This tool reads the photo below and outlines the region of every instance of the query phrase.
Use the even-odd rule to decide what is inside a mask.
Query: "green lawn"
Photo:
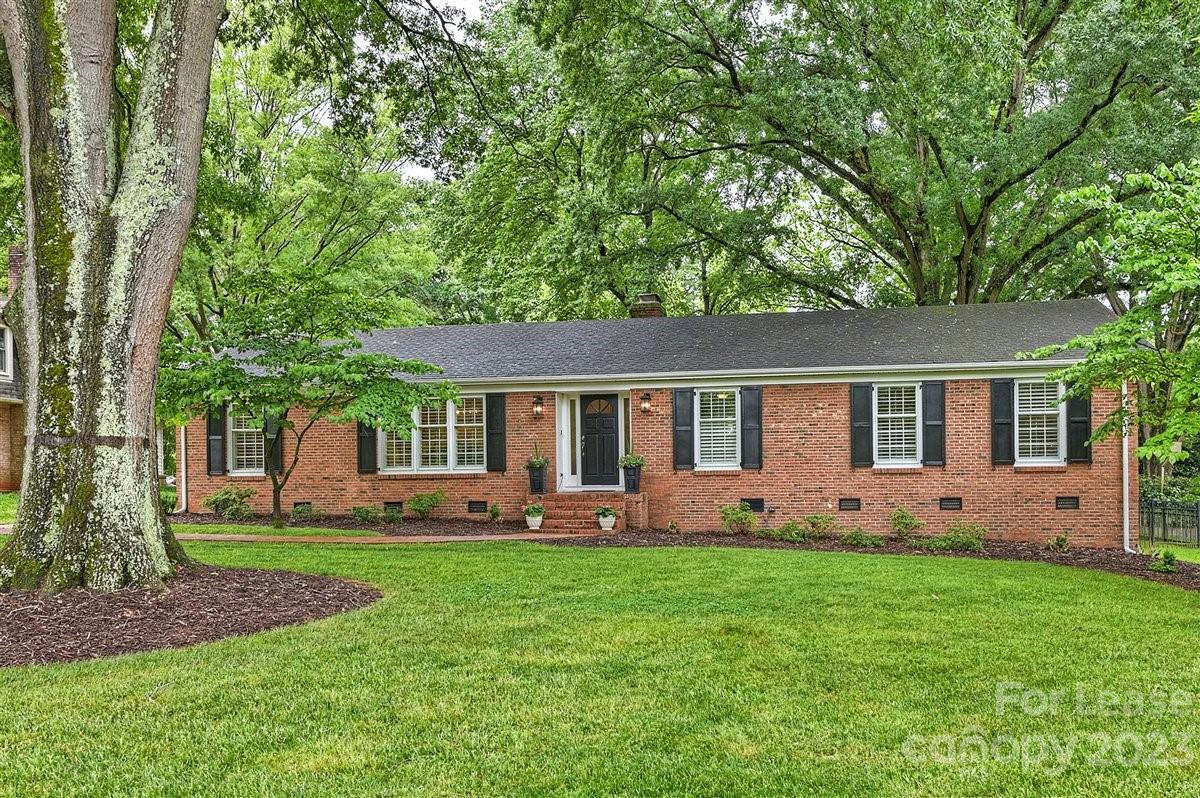
[[[10,524],[15,522],[19,497],[19,492],[0,492],[0,524]]]
[[[172,524],[171,528],[177,533],[233,535],[274,535],[297,536],[347,536],[370,537],[380,536],[378,532],[370,530],[321,528],[315,527],[287,527],[280,529],[262,525],[230,524]]]
[[[902,753],[907,735],[958,735],[976,728],[987,736],[1190,733],[1200,730],[1196,707],[1172,717],[996,714],[996,684],[1017,681],[1044,689],[1124,690],[1200,685],[1200,595],[1128,578],[1039,564],[958,559],[730,549],[585,549],[510,543],[385,547],[205,543],[187,547],[209,563],[307,570],[375,582],[388,596],[371,608],[321,622],[179,651],[142,654],[102,662],[0,671],[0,794],[31,796],[482,795],[922,795],[1186,795],[1200,792],[1200,766],[1090,766],[1079,752],[1061,775],[1017,762],[954,765],[912,761]]]

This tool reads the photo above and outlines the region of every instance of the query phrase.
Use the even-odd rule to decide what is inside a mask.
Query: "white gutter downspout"
[[[1129,463],[1130,447],[1130,423],[1126,417],[1122,431],[1122,480],[1123,494],[1122,498],[1124,550],[1128,553],[1137,553],[1131,545],[1130,492],[1131,484]],[[1123,380],[1121,392],[1122,407],[1126,409],[1128,398],[1128,383]]]
[[[177,487],[177,499],[176,512],[180,513],[187,512],[187,501],[188,497],[187,486],[187,467],[186,426],[180,426],[179,445],[176,454],[177,467],[180,473],[180,477]]]

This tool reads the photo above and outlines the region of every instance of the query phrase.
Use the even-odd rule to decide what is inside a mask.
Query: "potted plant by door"
[[[540,529],[544,515],[544,508],[542,504],[534,503],[526,506],[524,512],[528,528],[532,530]]]
[[[625,493],[640,493],[640,481],[641,471],[645,463],[645,458],[639,454],[633,453],[628,453],[621,457],[619,461],[619,466],[623,469],[624,475]]]
[[[525,466],[529,474],[530,486],[530,493],[536,495],[546,493],[546,472],[550,459],[541,455],[536,442],[533,455],[529,458]]]
[[[614,527],[617,517],[616,511],[610,506],[600,506],[595,511],[595,515],[597,516],[601,529],[607,531],[611,531]]]

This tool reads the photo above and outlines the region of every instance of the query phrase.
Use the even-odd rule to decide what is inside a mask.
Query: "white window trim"
[[[486,398],[484,394],[463,394],[460,399],[480,399],[484,404],[483,432],[484,452],[484,465],[461,467],[457,465],[457,406],[455,402],[447,402],[447,466],[420,466],[420,447],[421,443],[420,408],[414,408],[411,415],[411,426],[410,447],[411,460],[408,466],[386,466],[386,432],[381,428],[376,430],[377,468],[379,474],[416,474],[427,475],[473,473],[486,473],[487,422],[486,405]]]
[[[1021,384],[1045,384],[1048,380],[1040,379],[1015,379],[1013,383],[1013,443],[1014,465],[1018,466],[1059,465],[1066,465],[1066,404],[1064,400],[1064,383],[1055,381],[1057,398],[1058,430],[1058,456],[1053,458],[1037,458],[1021,457],[1019,440],[1021,414],[1019,402],[1019,389]]]
[[[14,344],[12,332],[7,326],[0,325],[0,330],[3,330],[4,338],[5,369],[0,369],[0,381],[12,382],[14,377]]]
[[[916,460],[896,460],[880,461],[879,454],[878,389],[880,384],[872,384],[871,400],[872,412],[872,455],[873,467],[881,469],[894,468],[911,468],[923,466],[923,442],[922,383],[906,382],[904,383],[887,383],[882,387],[911,387],[915,388],[916,431]]]
[[[233,420],[235,413],[233,406],[226,406],[226,447],[227,475],[235,477],[261,477],[266,475],[265,464],[267,455],[265,438],[264,441],[264,467],[259,469],[237,469],[233,467],[236,461],[235,440],[233,433]]]
[[[693,471],[734,471],[741,470],[742,448],[742,416],[741,411],[740,388],[718,388],[695,389],[693,399],[693,417],[694,425],[693,430],[694,460]],[[701,434],[700,397],[701,393],[725,392],[732,389],[734,395],[736,448],[736,462],[730,463],[701,463]]]

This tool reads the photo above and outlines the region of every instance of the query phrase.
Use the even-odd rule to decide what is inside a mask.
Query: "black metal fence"
[[[1140,503],[1139,519],[1140,537],[1150,542],[1175,543],[1200,546],[1200,502],[1194,503],[1143,499]]]

